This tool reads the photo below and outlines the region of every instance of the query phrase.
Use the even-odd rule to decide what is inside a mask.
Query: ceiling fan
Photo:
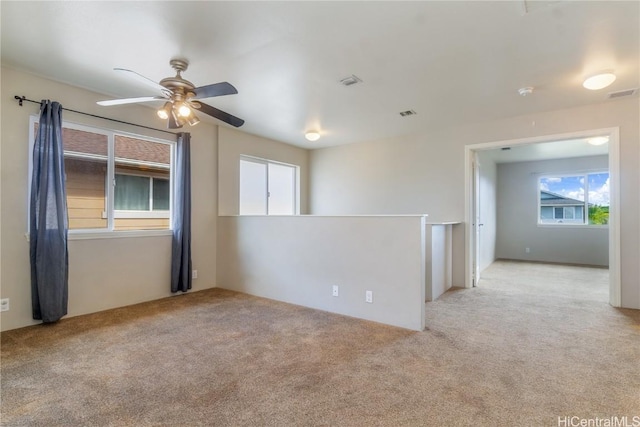
[[[119,105],[133,103],[164,101],[164,106],[157,111],[158,116],[163,119],[168,119],[168,129],[179,129],[187,122],[192,126],[200,122],[194,111],[199,111],[236,127],[244,125],[244,120],[204,103],[198,100],[205,98],[234,94],[238,93],[235,87],[227,82],[222,82],[199,87],[195,87],[192,83],[182,78],[181,73],[188,68],[188,61],[181,59],[172,59],[170,63],[171,67],[176,70],[176,76],[163,79],[158,83],[134,71],[121,68],[113,68],[117,71],[126,72],[130,76],[158,90],[160,95],[154,96],[97,101],[98,105],[106,106]]]

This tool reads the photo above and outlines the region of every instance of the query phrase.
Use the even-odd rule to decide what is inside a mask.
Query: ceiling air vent
[[[354,75],[352,75],[347,77],[340,80],[340,83],[345,86],[349,86],[357,84],[362,82],[362,80],[358,77]]]
[[[412,115],[416,115],[417,113],[413,110],[407,110],[399,113],[402,117],[410,116]]]
[[[609,93],[608,96],[609,99],[613,99],[628,96],[634,95],[637,91],[639,89],[626,89],[628,90],[624,90],[616,92]]]

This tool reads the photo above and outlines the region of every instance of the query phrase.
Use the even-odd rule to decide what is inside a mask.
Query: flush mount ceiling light
[[[320,137],[320,135],[318,131],[313,130],[311,131],[307,131],[305,134],[305,138],[310,141],[317,141]]]
[[[591,76],[585,79],[583,83],[583,87],[590,90],[597,90],[602,89],[612,84],[616,79],[615,73],[608,71],[605,72],[601,72],[597,74]]]
[[[592,145],[597,146],[605,144],[609,142],[609,137],[607,136],[598,136],[596,137],[592,137],[587,139],[587,143],[591,144]]]

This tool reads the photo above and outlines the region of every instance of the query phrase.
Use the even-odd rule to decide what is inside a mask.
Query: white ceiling
[[[190,66],[183,76],[198,86],[229,80],[240,94],[205,100],[209,104],[247,120],[242,130],[310,149],[446,128],[461,123],[484,121],[607,101],[607,93],[640,86],[640,3],[603,1],[539,2],[509,1],[481,2],[166,2],[19,2],[1,1],[1,63],[106,94],[104,98],[154,95],[146,86],[113,71],[114,66],[131,69],[156,81],[173,74],[167,61],[176,57],[189,59]],[[600,91],[587,91],[580,86],[585,76],[604,69],[614,69],[619,79],[610,87]],[[315,143],[306,142],[302,134],[309,129],[318,129],[323,137]],[[347,88],[338,82],[353,73],[364,82]],[[521,97],[517,89],[528,85],[536,88],[531,96]],[[398,112],[413,109],[418,115],[402,118]],[[28,92],[26,96],[36,100],[46,95]]]
[[[608,155],[610,145],[606,144],[596,146],[588,143],[586,138],[576,138],[576,139],[542,142],[527,144],[523,144],[479,151],[483,159],[490,159],[496,163],[508,163],[545,160],[564,158],[580,157],[602,155]]]

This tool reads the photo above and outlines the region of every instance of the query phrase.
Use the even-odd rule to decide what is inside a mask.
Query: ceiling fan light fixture
[[[190,126],[194,126],[200,122],[200,120],[195,114],[191,114],[187,119],[187,123],[188,122]]]
[[[183,126],[186,122],[185,118],[179,115],[175,108],[171,110],[171,114],[174,121],[178,128]]]
[[[162,108],[157,111],[157,113],[158,117],[164,120],[168,119],[169,115],[172,110],[172,106],[171,102],[166,102]]]
[[[601,72],[594,75],[590,76],[583,81],[583,87],[590,90],[599,90],[609,86],[616,80],[616,76],[613,72],[609,71],[604,71],[606,72]]]
[[[317,141],[320,137],[320,133],[317,131],[313,130],[311,131],[307,131],[305,134],[305,138],[310,141]]]
[[[187,104],[186,103],[182,103],[177,107],[178,115],[182,117],[187,118],[191,115],[191,110]]]

